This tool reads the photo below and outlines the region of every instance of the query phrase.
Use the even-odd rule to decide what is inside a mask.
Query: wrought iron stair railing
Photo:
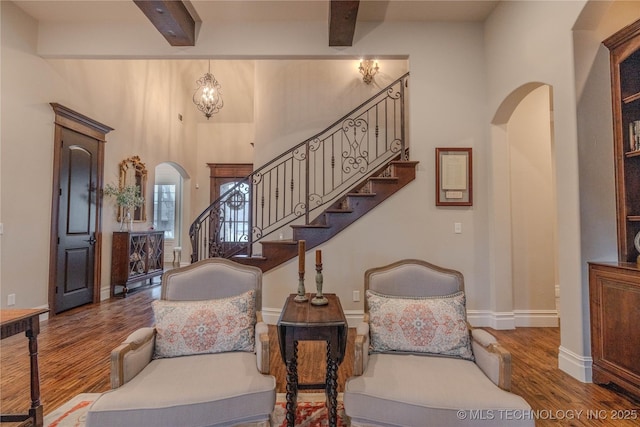
[[[409,73],[408,72],[323,131],[299,144],[265,164],[227,190],[195,219],[190,228],[190,236],[192,247],[192,262],[211,257],[221,257],[228,258],[240,254],[252,256],[254,245],[267,236],[290,224],[310,224],[310,217],[328,206],[355,186],[365,181],[393,158],[406,160],[407,146],[405,127],[405,113],[406,91]]]

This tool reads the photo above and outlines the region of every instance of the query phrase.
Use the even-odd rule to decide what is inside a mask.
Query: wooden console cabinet
[[[589,263],[590,308],[591,312],[591,343],[593,363],[593,382],[600,384],[613,383],[640,398],[640,327],[640,266],[636,263]]]
[[[162,274],[164,266],[164,231],[144,231],[140,232],[114,232],[112,244],[111,289],[111,296],[116,295],[116,287],[123,287],[122,295],[126,296],[130,284],[150,280],[154,277]]]

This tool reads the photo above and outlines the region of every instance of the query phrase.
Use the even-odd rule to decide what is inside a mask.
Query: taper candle
[[[304,273],[305,269],[305,261],[306,241],[301,239],[298,243],[298,249],[299,267],[299,271],[300,273]]]
[[[316,265],[321,265],[322,263],[322,259],[321,250],[316,250]]]

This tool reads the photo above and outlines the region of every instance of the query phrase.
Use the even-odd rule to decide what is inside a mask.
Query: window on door
[[[245,183],[232,182],[223,183],[220,187],[220,194],[225,195],[228,191],[232,191],[224,199],[223,205],[222,237],[224,242],[244,242],[248,241],[249,224],[249,186]]]

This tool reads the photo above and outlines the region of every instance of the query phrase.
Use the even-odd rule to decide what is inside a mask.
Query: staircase
[[[415,168],[418,162],[410,161],[392,160],[381,175],[373,176],[360,185],[349,192],[308,224],[298,225],[290,225],[293,229],[293,238],[289,240],[261,240],[262,254],[258,256],[235,255],[230,258],[239,263],[260,267],[265,272],[291,259],[295,258],[298,254],[298,240],[305,240],[307,251],[329,240],[410,182],[415,179]]]
[[[297,242],[304,239],[308,250],[327,241],[414,179],[416,162],[409,161],[405,133],[405,88],[409,85],[407,73],[318,134],[301,143],[262,166],[219,197],[195,220],[190,229],[192,248],[191,262],[210,257],[225,257],[240,263],[257,266],[267,271],[297,256]],[[288,227],[292,228],[292,239],[266,239]]]

